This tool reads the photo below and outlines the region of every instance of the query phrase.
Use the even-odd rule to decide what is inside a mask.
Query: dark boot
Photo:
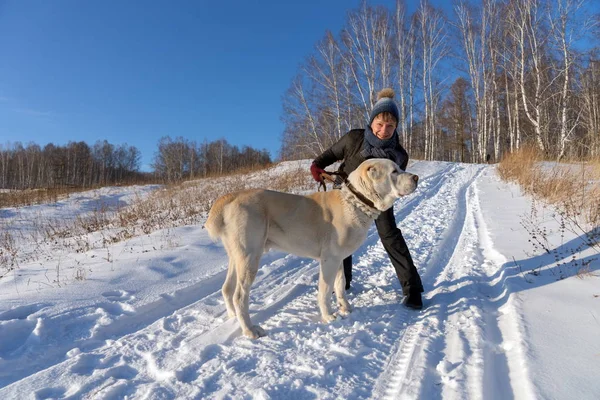
[[[352,279],[352,255],[349,256],[343,260],[343,266],[345,278],[345,290],[349,290],[350,286],[350,283]]]
[[[409,308],[419,310],[423,308],[423,305],[421,293],[418,291],[411,291],[406,297],[404,301],[404,305]]]

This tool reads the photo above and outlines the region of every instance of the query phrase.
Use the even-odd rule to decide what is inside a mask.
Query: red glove
[[[322,180],[321,176],[320,175],[326,171],[319,167],[313,162],[311,165],[310,170],[314,180],[320,183]]]

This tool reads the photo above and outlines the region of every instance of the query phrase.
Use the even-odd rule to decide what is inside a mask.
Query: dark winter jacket
[[[314,162],[317,166],[323,169],[332,164],[338,161],[343,161],[338,170],[342,178],[347,178],[349,174],[357,168],[361,163],[367,159],[361,155],[364,143],[364,129],[354,129],[345,134],[339,141],[334,144],[327,150],[317,157]],[[406,170],[408,159],[408,155],[405,149],[398,143],[395,150],[401,155],[396,158],[402,160],[399,166],[402,170]]]

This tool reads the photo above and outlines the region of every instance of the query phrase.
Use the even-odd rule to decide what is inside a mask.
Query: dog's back
[[[279,216],[285,216],[289,218],[291,214],[296,215],[297,219],[302,220],[302,216],[306,217],[312,207],[297,207],[299,199],[301,204],[306,204],[309,198],[304,196],[261,189],[248,189],[224,195],[218,198],[211,208],[206,222],[204,226],[213,240],[222,239],[228,224],[236,223],[239,224],[251,216],[267,219],[272,219],[276,222]],[[314,201],[309,199],[310,204],[314,206]],[[290,197],[296,199],[296,201],[290,201]]]
[[[211,208],[206,222],[204,226],[208,231],[210,237],[214,240],[220,239],[223,240],[223,236],[229,233],[242,233],[237,227],[247,225],[249,219],[253,219],[264,220],[266,225],[266,213],[264,206],[265,197],[270,193],[278,193],[260,189],[248,189],[227,194],[222,196],[217,199]]]

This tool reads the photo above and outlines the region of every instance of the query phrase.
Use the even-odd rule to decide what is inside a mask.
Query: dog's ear
[[[379,168],[377,164],[373,164],[367,167],[367,174],[372,181],[375,181],[380,179],[382,174],[381,168]]]

